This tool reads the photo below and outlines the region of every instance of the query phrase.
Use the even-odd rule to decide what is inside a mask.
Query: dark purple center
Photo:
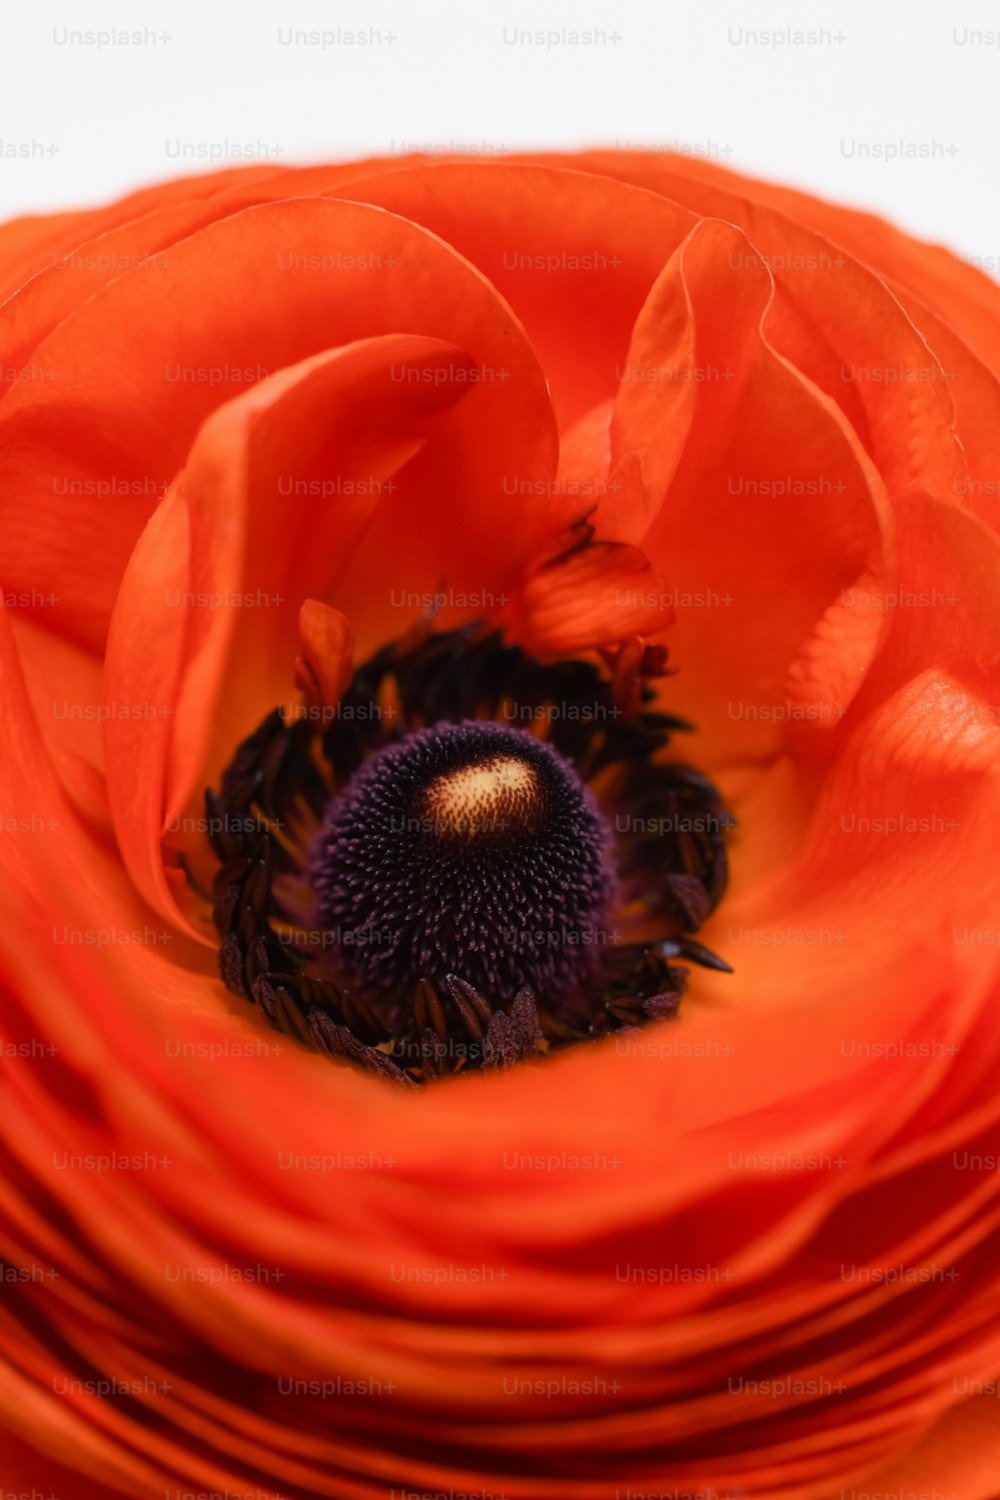
[[[616,883],[610,858],[612,836],[592,797],[566,758],[530,734],[493,722],[438,723],[372,755],[333,801],[312,854],[312,881],[317,901],[316,924],[329,934],[345,971],[359,988],[383,991],[456,974],[498,1003],[511,1000],[523,987],[548,1000],[572,991],[588,974],[607,935],[607,918]]]

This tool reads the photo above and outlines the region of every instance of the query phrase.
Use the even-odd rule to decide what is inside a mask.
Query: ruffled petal
[[[471,355],[440,341],[398,335],[351,344],[281,373],[216,411],[199,434],[180,480],[154,515],[128,565],[107,642],[106,696],[109,703],[152,702],[139,724],[130,716],[109,716],[104,735],[111,806],[125,863],[148,900],[166,914],[177,917],[160,849],[165,836],[179,856],[198,839],[197,799],[218,777],[240,740],[269,712],[292,698],[300,609],[307,599],[329,600],[343,610],[365,648],[396,633],[393,601],[440,581],[497,593],[523,570],[534,539],[533,500],[522,502],[519,526],[493,503],[500,462],[483,436],[501,425],[507,389],[462,380],[478,368]],[[453,517],[438,538],[418,535],[430,486]],[[508,433],[506,451],[531,462],[537,435],[534,426]],[[195,837],[168,837],[191,824]]]
[[[100,649],[124,564],[154,504],[183,465],[199,426],[217,405],[276,371],[326,348],[391,331],[439,337],[467,349],[477,362],[479,387],[495,389],[504,421],[478,437],[499,464],[509,432],[533,436],[531,456],[519,450],[519,473],[549,476],[555,471],[555,439],[542,374],[529,347],[482,277],[435,238],[388,213],[362,205],[302,199],[252,208],[207,227],[172,249],[167,266],[145,265],[114,280],[45,338],[31,356],[40,369],[57,371],[58,379],[28,382],[9,393],[0,417],[5,453],[0,469],[0,489],[18,504],[8,523],[7,587],[61,592],[58,629]],[[66,504],[66,493],[102,503]]]
[[[549,166],[488,162],[441,162],[361,178],[340,188],[341,194],[381,205],[439,234],[485,273],[518,315],[545,369],[561,430],[614,391],[615,373],[635,318],[657,274],[695,221],[687,210],[643,190]]]
[[[645,514],[655,514],[641,542],[652,563],[678,590],[670,656],[679,669],[667,701],[699,726],[699,757],[715,765],[763,758],[782,742],[786,675],[802,644],[825,610],[871,561],[879,571],[887,564],[890,521],[881,480],[837,406],[772,347],[769,336],[772,283],[768,270],[749,256],[746,238],[732,227],[706,220],[668,263],[637,322],[612,425],[612,463],[636,452],[646,488]],[[678,462],[673,416],[688,430]],[[667,416],[659,420],[661,390]]]

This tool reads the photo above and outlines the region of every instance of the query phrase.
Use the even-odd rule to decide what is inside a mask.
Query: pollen
[[[480,764],[472,763],[443,774],[430,782],[419,800],[432,829],[441,837],[478,838],[495,836],[513,828],[520,828],[527,832],[536,829],[544,814],[544,798],[538,775],[527,762],[509,755],[499,755]]]

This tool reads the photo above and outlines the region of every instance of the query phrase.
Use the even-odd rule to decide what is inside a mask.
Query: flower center
[[[609,855],[612,839],[594,800],[568,761],[550,746],[523,732],[490,721],[436,724],[376,753],[358,770],[331,807],[311,857],[317,925],[331,936],[345,974],[363,991],[412,986],[423,979],[438,984],[455,973],[485,992],[511,999],[524,987],[556,998],[579,984],[593,966],[596,947],[606,938],[607,912],[616,885]]]
[[[307,1046],[396,1084],[412,1086],[464,1071],[505,1068],[574,1044],[676,1016],[688,978],[676,958],[715,970],[727,967],[693,937],[726,890],[729,817],[712,783],[690,766],[668,758],[671,737],[691,727],[657,710],[652,680],[668,671],[662,647],[618,651],[601,667],[581,660],[543,663],[474,625],[446,633],[422,626],[363,661],[320,714],[309,696],[301,716],[272,711],[237,748],[218,789],[205,792],[209,836],[219,863],[212,888],[220,973],[229,991],[258,1006],[269,1024]]]

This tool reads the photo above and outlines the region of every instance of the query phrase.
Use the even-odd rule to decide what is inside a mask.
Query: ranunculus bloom
[[[0,408],[3,586],[5,968],[2,1415],[12,1434],[3,1487],[90,1497],[208,1492],[362,1499],[419,1491],[555,1500],[630,1494],[833,1497],[846,1487],[981,1500],[1000,1488],[999,1184],[998,824],[1000,293],[980,273],[878,221],[684,159],[596,153],[568,159],[395,160],[277,172],[258,168],[164,185],[105,209],[16,222],[0,233],[4,377]],[[414,623],[411,601],[444,591],[443,628],[482,615],[539,658],[632,660],[643,639],[666,641],[676,674],[658,681],[661,705],[698,725],[684,753],[716,781],[736,815],[731,892],[701,936],[735,971],[697,974],[679,1016],[532,1064],[420,1089],[398,1089],[285,1041],[219,982],[207,894],[215,866],[198,815],[239,742],[312,671],[334,700],[358,661]],[[567,546],[589,513],[594,540]]]

